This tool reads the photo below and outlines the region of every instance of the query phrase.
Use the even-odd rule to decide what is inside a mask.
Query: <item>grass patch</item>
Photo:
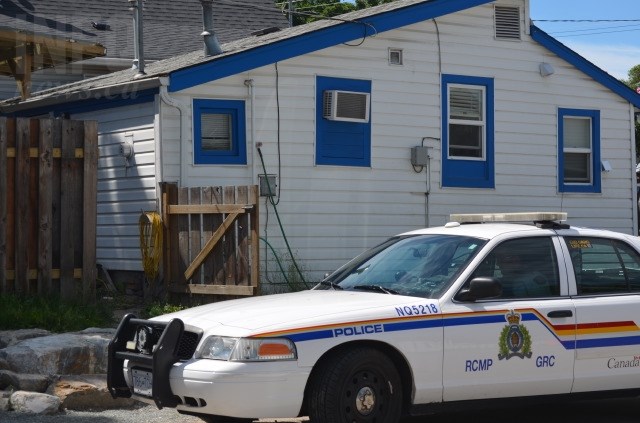
[[[24,297],[12,295],[0,295],[0,330],[9,330],[38,328],[57,333],[77,331],[92,327],[113,327],[114,323],[112,313],[106,304],[100,302],[96,304],[82,304],[75,302],[65,302],[58,298]]]

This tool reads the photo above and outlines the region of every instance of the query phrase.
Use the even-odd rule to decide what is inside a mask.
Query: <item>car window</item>
[[[611,294],[633,292],[640,292],[640,255],[631,247],[622,241],[604,238],[586,237],[564,237],[565,241],[569,250],[576,280],[578,295]]]
[[[500,298],[510,299],[558,296],[560,292],[557,259],[552,240],[548,237],[534,237],[505,241],[494,248],[481,263],[469,279],[470,280],[477,277],[487,277],[494,278],[502,284],[502,294]]]
[[[396,238],[369,251],[353,260],[324,281],[324,286],[329,287],[333,284],[338,284],[340,288],[357,290],[366,288],[376,287],[378,292],[385,292],[381,288],[403,295],[417,296],[429,298],[439,297],[467,265],[487,241],[471,237],[444,235],[422,235]]]

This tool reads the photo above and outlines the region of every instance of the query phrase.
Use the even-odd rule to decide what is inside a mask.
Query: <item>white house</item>
[[[504,211],[567,211],[571,223],[637,234],[634,128],[634,106],[640,106],[640,95],[530,23],[528,0],[402,0],[302,26],[256,35],[221,45],[222,53],[208,56],[200,51],[149,64],[146,77],[133,79],[134,72],[127,70],[37,93],[30,100],[0,103],[4,115],[31,116],[53,113],[99,121],[100,143],[98,217],[98,260],[109,269],[141,271],[137,223],[141,210],[159,209],[158,183],[175,182],[184,187],[257,184],[263,171],[258,149],[263,153],[267,174],[276,174],[278,209],[290,245],[312,281],[391,235],[420,227],[445,224],[450,214]],[[271,204],[261,207],[261,235],[266,230],[272,245],[284,252],[283,240]],[[133,142],[135,156],[127,163],[118,153],[121,142]],[[265,247],[262,258],[271,256]]]

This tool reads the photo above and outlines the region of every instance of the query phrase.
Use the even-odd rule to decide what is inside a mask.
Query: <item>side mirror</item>
[[[489,277],[478,277],[471,280],[468,287],[462,290],[456,295],[455,299],[459,301],[472,302],[477,300],[495,298],[502,296],[502,286],[495,278]]]

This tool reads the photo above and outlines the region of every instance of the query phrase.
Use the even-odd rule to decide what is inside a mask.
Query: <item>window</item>
[[[525,298],[558,296],[560,292],[560,286],[556,253],[552,240],[548,237],[532,237],[506,241],[495,247],[481,263],[469,280],[478,277],[489,277],[497,279],[502,284],[502,294],[500,298],[508,299],[513,298]]]
[[[600,161],[600,134],[599,111],[568,109],[559,109],[558,118],[559,160],[559,191],[564,192],[601,192],[601,181],[598,169]]]
[[[452,187],[493,188],[494,184],[493,107],[493,79],[485,78],[451,75],[443,75],[442,107],[443,113],[443,186]]]
[[[371,81],[325,77],[317,76],[316,84],[316,165],[354,166],[371,167],[371,119],[354,121],[329,119],[324,117],[324,106],[325,92],[336,91],[371,94]]]
[[[565,237],[565,241],[569,249],[579,295],[608,294],[636,292],[640,292],[640,255],[632,248],[623,242],[616,240],[600,238],[574,237]]]
[[[194,164],[246,164],[245,106],[244,101],[230,100],[206,100],[201,99],[193,101],[194,128]]]

